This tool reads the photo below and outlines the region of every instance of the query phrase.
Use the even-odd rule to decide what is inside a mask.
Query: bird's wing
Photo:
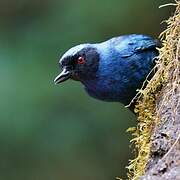
[[[156,47],[158,47],[160,46],[160,42],[159,44],[158,40],[155,40],[148,36],[142,35],[132,34],[134,35],[119,36],[121,37],[113,38],[111,41],[112,46],[116,47],[115,48],[115,49],[121,57],[127,57],[131,56],[135,53],[147,50],[152,50],[156,51]]]

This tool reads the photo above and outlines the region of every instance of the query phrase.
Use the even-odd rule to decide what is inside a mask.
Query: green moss
[[[138,92],[137,96],[138,100],[134,111],[138,114],[138,123],[136,128],[129,128],[128,131],[132,132],[133,138],[131,141],[135,146],[136,152],[136,157],[134,160],[130,160],[129,166],[127,167],[129,171],[128,178],[135,180],[145,173],[145,168],[147,164],[150,155],[151,139],[151,133],[155,124],[157,125],[159,122],[159,114],[161,107],[157,112],[156,105],[156,100],[160,93],[163,86],[168,85],[172,85],[171,81],[172,73],[175,78],[173,80],[173,84],[176,84],[171,88],[171,92],[176,90],[176,87],[180,84],[180,80],[178,78],[178,74],[179,70],[180,64],[178,59],[180,55],[179,51],[180,47],[180,39],[179,41],[180,35],[180,2],[176,1],[176,10],[173,16],[166,21],[167,25],[167,29],[160,35],[162,41],[163,47],[159,49],[160,54],[158,60],[154,69],[156,72],[152,79],[150,80],[145,88],[142,87]],[[166,99],[162,99],[163,103],[161,104],[166,104]],[[178,69],[178,71],[170,71],[173,69]]]

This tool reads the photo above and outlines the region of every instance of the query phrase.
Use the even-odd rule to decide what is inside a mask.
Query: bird
[[[101,100],[109,102],[119,102],[125,105],[128,105],[137,93],[137,89],[141,88],[144,81],[155,65],[155,60],[158,55],[157,47],[159,47],[159,41],[147,35],[139,34],[131,34],[129,35],[123,35],[116,37],[110,39],[103,42],[97,43],[86,43],[74,46],[64,53],[60,59],[59,64],[62,70],[60,74],[54,79],[54,83],[58,84],[70,79],[81,82],[84,87],[85,91],[92,97]]]

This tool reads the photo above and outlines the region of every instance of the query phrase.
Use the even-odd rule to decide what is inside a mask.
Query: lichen
[[[128,178],[133,180],[137,179],[145,173],[145,169],[150,155],[151,141],[151,136],[153,129],[153,127],[159,123],[159,116],[161,108],[156,109],[156,100],[160,93],[163,86],[170,86],[170,93],[175,92],[177,88],[180,84],[179,71],[180,73],[180,58],[179,60],[180,52],[179,53],[180,45],[180,1],[178,0],[173,4],[167,4],[170,5],[176,6],[175,14],[166,21],[167,25],[167,29],[162,33],[161,32],[160,38],[162,42],[162,48],[158,49],[160,54],[153,70],[155,70],[155,73],[152,79],[148,82],[146,87],[143,86],[138,92],[137,97],[136,95],[137,101],[135,111],[138,115],[138,122],[137,127],[128,129],[132,134],[134,138],[130,141],[134,144],[136,152],[136,157],[134,160],[130,160],[129,166],[127,167],[129,171],[128,174]],[[166,98],[163,98],[161,104],[166,104],[167,102]],[[166,4],[162,7],[167,6]],[[176,110],[176,107],[173,108]]]

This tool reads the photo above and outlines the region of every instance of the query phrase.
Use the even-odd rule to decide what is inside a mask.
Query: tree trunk
[[[164,87],[161,91],[160,96],[156,102],[156,111],[159,116],[159,123],[155,124],[152,132],[151,139],[150,155],[145,171],[145,175],[139,179],[146,180],[150,179],[155,180],[163,179],[166,180],[180,180],[180,138],[180,84],[174,91],[170,91],[173,87],[168,86]]]
[[[137,158],[131,161],[130,165],[128,168],[130,172],[130,179],[153,180],[157,180],[161,179],[168,180],[180,180],[180,2],[179,0],[175,3],[170,5],[176,5],[176,10],[173,17],[170,17],[167,21],[167,30],[161,34],[163,47],[160,50],[160,55],[155,68],[156,72],[151,81],[147,84],[146,88],[139,91],[140,96],[135,110],[138,115],[138,127],[132,132],[135,137],[133,140],[137,151]]]

